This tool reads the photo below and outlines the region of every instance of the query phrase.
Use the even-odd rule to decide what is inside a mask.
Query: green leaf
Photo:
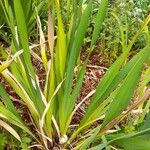
[[[84,75],[86,71],[87,60],[83,65],[79,72],[77,80],[75,86],[72,91],[71,96],[70,94],[69,101],[70,103],[68,109],[68,117],[66,117],[70,119],[67,120],[67,124],[65,130],[67,133],[68,127],[71,121],[73,116],[72,115],[73,108],[74,106],[79,93],[80,89],[81,88],[84,77]]]
[[[13,114],[19,117],[19,116],[13,104],[8,95],[1,84],[0,85],[0,95],[2,98],[2,100],[5,104],[8,109],[12,112],[13,112]]]
[[[132,96],[137,84],[138,80],[140,79],[141,71],[144,65],[144,62],[148,60],[150,56],[150,48],[148,47],[146,47],[146,49],[145,53],[143,53],[137,61],[132,67],[127,76],[124,80],[118,92],[114,98],[114,99],[110,105],[105,117],[104,121],[102,125],[102,128],[106,126],[107,124],[115,118],[127,107],[130,102]]]
[[[127,56],[127,53],[123,53],[110,68],[103,77],[99,83],[98,88],[97,86],[96,91],[94,95],[88,108],[84,117],[81,122],[80,126],[82,126],[85,122],[86,124],[87,120],[95,109],[105,100],[106,96],[108,96],[110,93],[107,92],[108,88],[110,87],[118,73],[124,62]]]
[[[11,134],[19,141],[21,142],[21,139],[17,132],[8,124],[0,119],[0,126],[1,126]]]
[[[141,137],[132,137],[134,138],[122,139],[124,140],[119,140],[113,143],[113,144],[118,146],[124,148],[124,150],[136,150],[134,149],[139,150],[150,150],[150,140],[147,140]]]
[[[56,67],[57,78],[58,82],[59,82],[63,80],[66,66],[67,56],[66,38],[65,32],[64,31],[64,27],[61,14],[60,5],[58,0],[55,0],[56,6],[57,20],[58,24],[57,35],[57,39],[56,54],[56,60],[55,58],[56,63],[55,67]]]
[[[150,119],[150,112],[149,112],[146,117],[145,122],[142,128],[143,130],[146,129],[150,128],[150,123],[149,125]]]
[[[20,42],[21,45],[24,50],[24,53],[23,58],[24,64],[28,70],[33,79],[35,78],[32,65],[30,57],[30,53],[28,40],[27,25],[26,27],[25,16],[23,10],[21,1],[19,0],[14,0],[14,9],[16,18],[19,36]]]
[[[125,53],[122,54],[111,67],[106,73],[102,79],[101,80],[96,90],[96,92],[93,97],[92,100],[80,125],[84,124],[89,121],[90,121],[91,116],[95,115],[94,114],[95,109],[96,111],[97,106],[99,106],[110,94],[126,76],[131,69],[132,67],[141,56],[142,55],[148,51],[149,47],[148,45],[147,47],[142,50],[135,56],[120,70],[122,61],[124,59],[125,61],[125,56],[124,58]]]
[[[95,24],[93,32],[92,37],[90,48],[92,49],[92,48],[96,41],[98,37],[102,24],[104,19],[106,15],[108,4],[108,0],[101,0],[98,10],[98,13],[96,17]]]
[[[5,135],[1,133],[0,136],[0,150],[4,150],[5,146],[6,142],[7,144],[7,139]]]
[[[6,119],[6,120],[15,125],[22,129],[34,138],[37,139],[35,137],[30,131],[24,124],[21,119],[16,116],[10,111],[1,104],[0,105],[0,118]]]
[[[86,138],[86,141],[85,139],[82,145],[79,149],[80,150],[86,150],[92,142],[93,142],[97,135],[99,131],[99,127],[98,126],[95,130],[94,128],[95,132],[88,138]]]
[[[23,51],[21,50],[19,51],[9,60],[7,60],[0,65],[0,73],[10,66],[12,62],[13,62],[15,58],[19,56]]]
[[[81,20],[78,27],[76,32],[76,36],[71,50],[69,61],[67,66],[66,79],[64,90],[64,95],[63,100],[60,101],[60,109],[59,113],[60,117],[60,128],[62,133],[64,133],[65,130],[64,129],[66,125],[67,117],[68,116],[63,114],[68,114],[68,108],[70,104],[69,99],[68,100],[71,91],[72,83],[74,72],[75,65],[80,52],[81,47],[84,41],[84,37],[85,37],[86,30],[88,26],[89,17],[91,12],[92,6],[92,0],[89,1],[88,5],[83,13],[82,17],[81,15]]]
[[[113,145],[113,144],[118,142],[119,141],[126,141],[124,140],[128,139],[126,140],[140,137],[146,141],[147,140],[143,137],[146,135],[150,133],[150,128],[145,129],[140,131],[137,131],[132,133],[126,134],[124,133],[121,135],[117,134],[119,133],[115,134],[117,133],[113,134],[116,135],[112,138],[113,139],[107,142],[108,143],[103,143],[98,145],[91,148],[90,150],[102,150],[109,145]]]

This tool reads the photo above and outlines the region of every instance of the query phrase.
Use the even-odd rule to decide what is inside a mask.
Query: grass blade
[[[12,62],[13,62],[15,58],[19,56],[19,55],[23,53],[23,50],[21,50],[17,52],[10,60],[6,61],[0,65],[0,73],[8,67],[9,67]]]
[[[72,85],[72,81],[74,72],[75,65],[80,52],[80,49],[83,43],[86,31],[86,29],[88,25],[89,17],[91,12],[92,6],[92,1],[90,0],[90,1],[82,16],[81,17],[81,21],[79,25],[76,33],[76,37],[74,42],[73,45],[70,55],[69,61],[67,67],[67,69],[66,78],[64,95],[63,100],[65,101],[61,101],[60,108],[60,113],[59,111],[60,117],[60,128],[62,133],[64,133],[66,124],[67,118],[68,113],[65,112],[68,112],[69,102],[68,98],[70,94]],[[66,114],[65,116],[63,115]]]
[[[133,66],[132,68],[125,79],[122,85],[118,91],[118,92],[115,97],[113,101],[110,105],[107,114],[106,112],[106,116],[102,125],[102,129],[104,127],[111,121],[116,117],[126,108],[129,103],[136,86],[138,80],[139,80],[141,73],[141,69],[143,68],[144,64],[145,61],[149,59],[150,55],[150,48],[148,47],[147,46],[145,53],[142,55],[141,56]]]
[[[98,35],[100,31],[103,21],[106,15],[108,4],[108,0],[101,0],[98,10],[98,13],[96,17],[95,24],[93,32],[92,37],[90,48],[92,51],[92,48],[96,41],[98,37]]]
[[[13,135],[17,140],[21,142],[21,139],[17,132],[9,125],[0,119],[0,126],[1,126]]]

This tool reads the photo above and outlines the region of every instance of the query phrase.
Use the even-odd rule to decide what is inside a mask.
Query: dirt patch
[[[95,90],[98,85],[99,82],[102,77],[108,68],[101,66],[100,61],[100,52],[98,50],[94,50],[96,51],[93,51],[89,59],[86,72],[84,78],[83,84],[79,94],[78,97],[77,103],[76,105],[82,101],[91,91]],[[71,124],[79,124],[81,120],[81,119],[84,115],[87,108],[90,103],[90,98],[92,97],[89,97],[79,108],[73,118]],[[84,61],[86,59],[87,55],[86,51],[82,51],[81,57],[81,61]]]

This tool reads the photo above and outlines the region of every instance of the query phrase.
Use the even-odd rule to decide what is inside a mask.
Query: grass
[[[128,45],[123,47],[122,53],[110,67],[100,81],[94,93],[89,93],[88,97],[91,97],[91,101],[83,117],[77,127],[73,129],[70,126],[73,118],[76,112],[84,101],[84,98],[77,106],[76,103],[84,78],[89,57],[93,50],[107,12],[108,0],[102,0],[99,5],[91,38],[87,57],[83,63],[79,63],[81,50],[83,45],[87,30],[93,10],[93,1],[91,0],[85,2],[81,1],[77,3],[71,0],[65,1],[54,0],[47,2],[48,22],[48,46],[46,43],[39,14],[38,6],[31,2],[26,7],[21,0],[15,0],[11,3],[7,0],[2,0],[0,4],[3,14],[3,18],[5,18],[10,29],[11,37],[10,53],[6,61],[1,61],[0,70],[1,74],[17,94],[28,109],[31,120],[36,132],[32,132],[15,107],[8,93],[0,83],[0,96],[1,100],[0,107],[0,126],[12,134],[23,146],[24,141],[19,130],[21,130],[31,137],[38,147],[42,149],[52,149],[55,147],[62,149],[77,149],[81,150],[90,149],[110,149],[110,146],[116,147],[120,146],[128,149],[130,139],[135,144],[137,140],[140,140],[142,146],[144,137],[150,130],[149,126],[144,126],[139,130],[137,130],[133,133],[125,134],[122,128],[111,134],[108,134],[111,128],[118,124],[132,109],[123,114],[123,112],[130,104],[135,91],[141,78],[142,72],[150,57],[150,46],[148,42],[130,61],[127,61],[128,55],[137,39],[143,32],[147,28],[146,36],[149,37],[149,31],[147,27],[150,21],[150,14],[143,22],[139,30],[132,38]],[[41,58],[36,55],[29,44],[28,23],[26,20],[27,13],[32,7],[36,8],[34,14],[36,18],[39,32],[39,45]],[[31,58],[31,53],[33,58],[39,60],[43,64],[46,76],[44,90],[40,86],[40,82],[38,76],[35,72]],[[77,77],[73,87],[74,71],[78,64]],[[146,98],[144,97],[142,102],[137,104],[134,108],[149,98],[149,93],[146,92]],[[148,79],[142,84],[145,88],[149,80],[146,75],[145,79]],[[62,4],[66,6],[66,11],[62,8]],[[147,147],[150,147],[149,143],[145,141]],[[23,149],[28,149],[28,146],[24,146]],[[91,127],[97,123],[96,128]],[[83,10],[83,3],[85,7]]]

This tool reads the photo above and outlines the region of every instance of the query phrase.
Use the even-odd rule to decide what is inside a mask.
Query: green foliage
[[[0,150],[4,150],[4,148],[6,143],[6,139],[5,134],[4,136],[1,132],[0,135]]]
[[[9,46],[11,43],[12,34],[13,34],[10,27],[14,25],[15,26],[16,26],[17,18],[15,16],[14,8],[15,6],[12,1],[8,1],[2,0],[0,3],[1,3],[0,8],[0,12],[1,16],[0,21],[0,33],[1,39],[3,39]],[[46,15],[42,12],[45,12],[46,8],[45,1],[39,0],[21,0],[22,10],[24,12],[24,16],[23,14],[25,21],[24,19],[25,24],[27,27],[28,34],[31,36],[34,36],[34,34],[36,31],[36,15],[35,6],[37,6],[37,9],[39,13],[43,16]],[[10,4],[13,7],[9,7]],[[5,3],[5,6],[2,4]],[[11,16],[9,15],[10,13],[11,15]],[[12,23],[13,20],[13,25]]]
[[[19,134],[22,134],[22,142],[20,142],[15,139],[14,138],[11,134],[3,130],[0,130],[3,132],[0,132],[0,150],[3,150],[7,148],[10,149],[14,150],[17,149],[17,150],[22,149],[27,150],[30,145],[31,141],[31,139],[32,138],[28,137],[28,135],[20,130],[21,131],[17,131],[21,133]]]
[[[123,0],[125,1],[119,0],[114,0],[116,1],[111,1],[109,2],[108,13],[106,18],[103,24],[102,31],[100,35],[99,45],[100,49],[101,55],[106,57],[107,59],[111,59],[110,64],[117,58],[121,51],[123,51],[125,46],[128,44],[134,35],[138,30],[143,20],[148,14],[149,8],[150,10],[150,5],[148,0],[142,0],[138,1],[134,0]],[[134,50],[136,51],[144,47],[145,43],[144,35],[142,34],[137,40],[134,45],[132,49],[132,53]]]
[[[86,112],[80,123],[76,128],[72,129],[71,126],[73,117],[83,101],[76,106],[77,98],[81,88],[89,57],[93,49],[98,37],[98,34],[100,30],[107,11],[108,4],[108,0],[102,0],[97,8],[98,12],[96,16],[94,27],[91,37],[90,44],[88,51],[88,55],[85,61],[80,65],[75,83],[73,85],[74,77],[74,72],[83,45],[89,23],[89,21],[93,11],[93,0],[76,2],[71,0],[65,1],[54,0],[48,2],[48,42],[49,48],[45,43],[45,39],[39,15],[38,6],[36,5],[35,10],[37,10],[35,14],[37,20],[39,33],[40,42],[39,43],[41,58],[34,53],[29,44],[29,26],[33,13],[31,10],[32,2],[25,4],[20,0],[15,0],[10,2],[7,0],[2,0],[0,5],[4,13],[5,18],[10,29],[12,35],[10,48],[11,54],[6,61],[3,61],[0,66],[0,73],[14,90],[20,98],[19,101],[23,101],[28,110],[29,110],[32,123],[37,132],[32,132],[28,126],[14,106],[8,91],[8,94],[0,83],[0,98],[2,102],[0,105],[0,110],[1,126],[15,137],[24,149],[27,149],[31,139],[22,136],[20,130],[31,136],[36,143],[36,144],[43,149],[51,149],[55,146],[64,149],[79,149],[84,150],[93,147],[95,150],[95,146],[102,149],[110,144],[116,145],[118,141],[123,148],[125,144],[120,142],[125,137],[131,137],[138,136],[149,131],[150,128],[144,129],[133,134],[113,139],[105,143],[104,140],[96,144],[97,138],[104,139],[104,136],[112,123],[117,124],[118,118],[122,117],[122,113],[130,103],[137,85],[141,77],[142,70],[144,69],[144,63],[147,63],[150,57],[150,45],[146,44],[143,49],[128,62],[125,64],[129,53],[137,39],[143,32],[150,21],[150,15],[145,19],[139,29],[133,37],[122,49],[122,53],[105,74],[101,80],[92,97]],[[38,60],[44,67],[46,77],[44,87],[41,88],[38,74],[36,74],[31,59],[31,53],[33,58]],[[98,123],[96,128],[92,129],[92,125]],[[68,7],[64,9],[62,6],[64,5]],[[102,123],[96,122],[101,119]],[[65,9],[71,13],[67,14]],[[65,13],[68,17],[63,17]],[[133,139],[133,143],[138,139]],[[68,27],[64,27],[66,23]],[[103,144],[99,146],[100,143],[104,143]],[[103,116],[106,117],[102,120]],[[147,33],[149,36],[149,31]]]

